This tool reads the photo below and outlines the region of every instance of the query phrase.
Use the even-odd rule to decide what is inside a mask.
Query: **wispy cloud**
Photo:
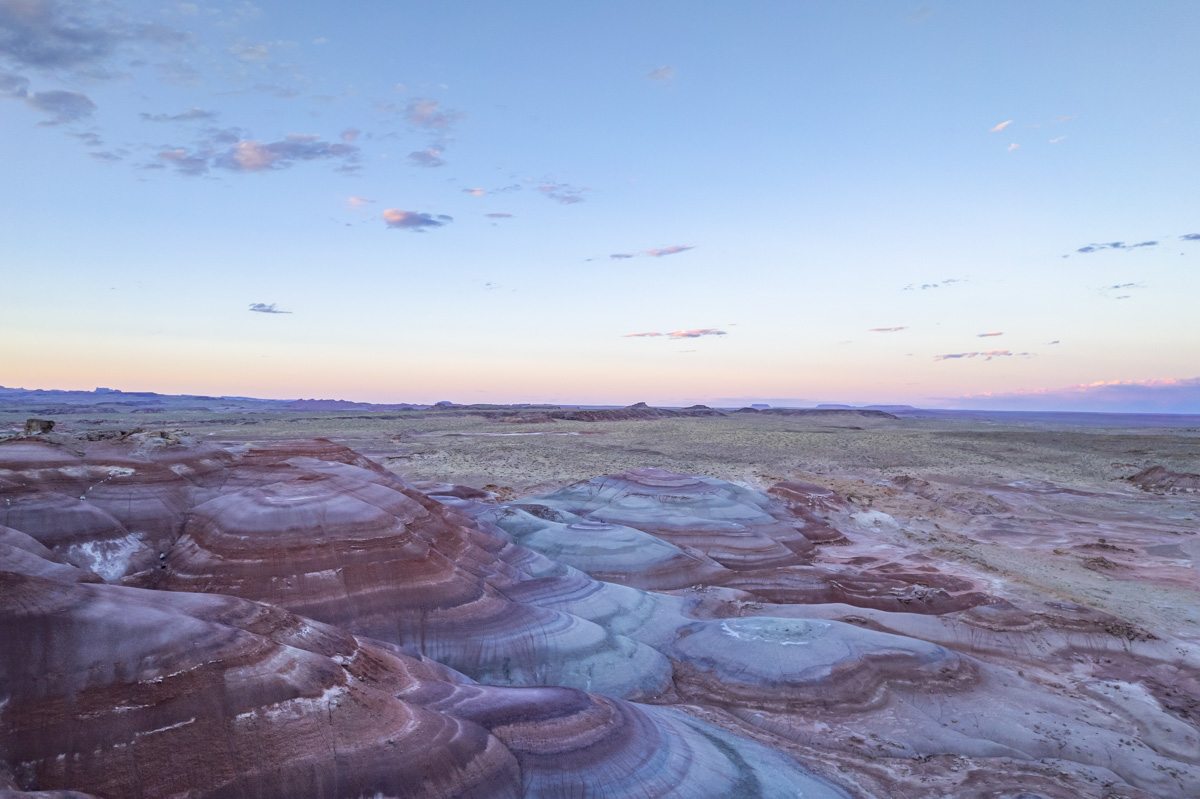
[[[944,286],[950,286],[957,283],[966,282],[966,279],[945,279],[939,282],[920,284],[907,284],[902,290],[906,291],[935,289]]]
[[[674,340],[698,338],[708,336],[722,336],[727,335],[726,331],[713,328],[701,328],[703,329],[683,330],[668,332],[648,332],[627,334],[623,337],[663,337]]]
[[[935,361],[981,358],[986,361],[999,357],[1008,357],[1016,355],[1023,356],[1028,356],[1033,355],[1028,352],[1014,353],[1008,350],[992,350],[988,351],[980,351],[935,355],[933,359]]]
[[[1157,246],[1160,242],[1151,240],[1133,244],[1126,244],[1120,241],[1101,243],[1094,243],[1077,249],[1075,253],[1087,254],[1103,250],[1131,250],[1148,247]]]
[[[347,206],[352,210],[356,210],[367,204],[373,204],[375,201],[371,199],[354,196],[350,196],[347,200]]]
[[[69,132],[67,135],[77,139],[86,146],[93,147],[99,147],[103,146],[103,141],[99,135],[93,130],[92,131],[76,132]]]
[[[1200,241],[1200,233],[1193,233],[1191,234],[1185,234],[1180,236],[1179,238],[1184,241]]]
[[[1013,142],[1007,147],[1007,151],[1011,152],[1016,150],[1020,148],[1020,144]]]
[[[645,76],[652,81],[663,83],[671,82],[676,77],[676,69],[674,66],[664,65],[653,70]]]
[[[181,122],[207,120],[213,119],[217,116],[216,112],[198,108],[192,108],[188,110],[177,114],[156,113],[158,114],[140,113],[139,117],[144,121],[161,123],[166,122]]]
[[[609,259],[618,260],[630,259],[640,256],[644,256],[660,258],[685,252],[696,248],[696,245],[676,245],[672,246],[633,252],[613,253],[609,255]]]
[[[23,98],[28,94],[29,81],[22,76],[2,70],[0,70],[0,94],[16,98]]]
[[[1133,296],[1129,293],[1125,293],[1113,296],[1112,292],[1126,292],[1136,289],[1145,289],[1147,285],[1143,282],[1128,282],[1130,283],[1114,284],[1104,286],[1099,289],[1099,293],[1103,296],[1110,297],[1115,300],[1122,300],[1129,299]]]
[[[951,404],[961,407],[979,407],[1000,410],[1065,410],[1101,412],[1160,413],[1200,413],[1200,377],[1099,381],[1059,387],[1048,387],[1009,392],[967,394],[950,400]]]
[[[434,215],[426,213],[396,209],[387,209],[382,212],[381,217],[389,228],[407,230],[414,232],[425,232],[425,230],[440,227],[453,221],[452,217],[444,215]]]
[[[406,120],[415,127],[441,131],[447,130],[454,124],[462,119],[464,115],[460,112],[442,108],[439,102],[434,100],[425,99],[412,102],[404,106],[403,112]]]
[[[344,130],[339,134],[339,138],[345,143],[350,144],[354,144],[362,133],[362,131],[353,127],[351,127]]]
[[[486,217],[496,219],[505,219],[512,218],[515,216],[513,214],[505,212],[494,212],[485,214]]]
[[[487,194],[486,190],[482,188],[462,188],[461,191],[475,197],[481,197]]]
[[[437,168],[445,165],[446,161],[441,158],[442,151],[434,148],[428,148],[424,150],[410,152],[407,157],[409,161],[418,166],[429,168]]]
[[[1049,143],[1053,144],[1058,143],[1066,139],[1066,135],[1049,139]]]
[[[62,90],[49,90],[41,92],[34,92],[23,95],[25,104],[31,108],[45,114],[48,118],[39,124],[43,126],[54,126],[79,121],[90,117],[97,107],[84,93]]]
[[[114,12],[108,3],[62,3],[55,0],[3,0],[0,4],[0,52],[18,66],[48,71],[68,70],[93,78],[112,78],[102,63],[112,57],[120,44],[131,42],[140,42],[164,45],[176,45],[189,40],[187,35],[165,25],[133,21]]]
[[[1007,127],[1013,123],[1013,120],[1008,120],[998,124],[992,128],[988,131],[994,133],[1003,131]]]
[[[356,161],[359,151],[356,146],[345,144],[336,144],[323,141],[320,136],[304,134],[289,134],[282,140],[266,143],[255,140],[243,140],[236,143],[233,148],[215,159],[215,165],[232,171],[247,172],[257,172],[287,168],[301,161],[340,159],[347,163]]]
[[[244,40],[239,40],[228,47],[227,52],[239,61],[254,63],[262,63],[268,61],[274,52],[282,48],[292,47],[295,43],[282,41],[251,43]]]
[[[658,249],[651,249],[646,251],[647,256],[660,257],[681,253],[695,248],[695,246],[676,245]]]
[[[319,135],[289,134],[280,140],[266,143],[252,139],[239,139],[235,133],[229,135],[224,131],[212,131],[210,140],[192,149],[178,147],[161,149],[155,156],[160,162],[172,166],[183,175],[194,176],[206,175],[212,167],[239,173],[251,173],[283,170],[305,161],[328,160],[341,161],[338,171],[353,173],[358,167],[360,149],[353,145],[323,141]],[[220,150],[219,144],[232,144]]]
[[[584,193],[590,191],[590,187],[576,187],[569,184],[548,182],[537,186],[542,195],[561,204],[576,204],[584,201]]]
[[[868,332],[886,333],[903,331],[904,330],[909,329],[908,326],[895,326],[893,327],[881,327],[868,329]]]
[[[290,314],[293,312],[290,311],[278,309],[275,303],[265,304],[267,303],[251,303],[249,306],[249,310],[253,312],[269,314]]]
[[[994,332],[988,332],[977,334],[977,337],[995,337],[1003,335],[1003,331],[996,331]]]
[[[193,154],[184,148],[161,149],[155,156],[161,163],[153,163],[144,166],[148,169],[163,168],[163,164],[172,166],[181,174],[188,176],[201,176],[208,173],[209,167],[209,155],[203,154]]]
[[[698,329],[681,331],[675,331],[668,334],[668,337],[672,339],[686,339],[697,338],[707,336],[722,336],[727,335],[727,331],[711,328]]]

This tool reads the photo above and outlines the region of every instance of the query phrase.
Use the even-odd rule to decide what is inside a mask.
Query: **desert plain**
[[[465,407],[312,410],[211,402],[67,404],[25,397],[0,407],[0,665],[0,791],[3,795],[180,796],[495,796],[1200,797],[1200,416],[829,410],[803,414],[702,409],[691,415],[601,414]],[[28,417],[54,420],[53,431],[24,430]]]

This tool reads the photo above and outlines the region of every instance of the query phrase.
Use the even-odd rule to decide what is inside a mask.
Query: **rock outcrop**
[[[1188,703],[1200,681],[1200,668],[1175,643],[1144,636],[1078,606],[1032,612],[988,594],[990,583],[927,560],[823,554],[891,551],[852,505],[830,490],[800,482],[778,483],[767,493],[713,478],[641,468],[498,505],[488,492],[435,483],[412,486],[353,450],[322,440],[223,449],[199,445],[187,435],[153,435],[64,446],[31,439],[0,444],[0,652],[0,789],[133,797],[622,796],[1067,796],[1189,797],[1200,793],[1200,735]],[[1043,668],[1048,657],[1076,670],[1069,680]]]
[[[623,408],[612,408],[563,410],[549,412],[548,416],[555,419],[586,422],[640,420],[649,419],[703,417],[716,417],[725,416],[722,412],[703,405],[696,405],[681,409],[653,408],[642,401]]]
[[[848,795],[803,771],[785,756],[673,710],[639,705],[564,688],[508,689],[479,685],[435,663],[266,605],[223,596],[154,591],[105,585],[76,585],[0,571],[0,631],[6,641],[22,643],[0,651],[0,681],[6,696],[0,723],[0,750],[19,787],[39,790],[82,790],[101,796],[411,797],[627,796],[645,790],[662,795],[731,795],[746,784],[759,786],[758,795],[780,795],[785,788],[818,798]]]
[[[1200,492],[1200,474],[1175,472],[1160,465],[1156,465],[1143,470],[1126,479],[1132,484],[1146,491],[1158,493],[1185,493]]]

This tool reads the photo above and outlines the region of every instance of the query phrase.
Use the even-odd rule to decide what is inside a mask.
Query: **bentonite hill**
[[[1055,426],[994,428],[889,415],[645,414],[630,417],[532,419],[499,429],[493,416],[443,412],[306,417],[375,457],[323,437],[295,437],[296,416],[258,417],[252,428],[192,418],[192,429],[122,429],[93,415],[19,432],[0,445],[0,790],[6,796],[182,797],[1109,797],[1200,796],[1200,651],[1197,647],[1197,502],[1185,461],[1195,430],[1140,431],[1168,464],[1140,470],[1107,452],[1064,466],[1074,450],[1129,447],[1122,433]],[[993,450],[1019,447],[1023,478],[981,465]],[[762,444],[757,465],[736,456],[738,441]],[[555,472],[626,464],[581,480]],[[945,456],[945,436],[971,449]],[[497,477],[470,476],[490,460]]]

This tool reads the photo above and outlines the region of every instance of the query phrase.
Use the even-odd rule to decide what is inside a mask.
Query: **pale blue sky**
[[[1198,209],[1200,118],[1200,7],[1193,3],[600,3],[317,4],[313,3],[84,3],[0,0],[0,124],[9,157],[0,164],[0,227],[5,291],[0,297],[0,384],[391,401],[685,402],[757,397],[920,404],[1200,410],[1200,299]],[[1126,246],[1077,252],[1107,241]]]

